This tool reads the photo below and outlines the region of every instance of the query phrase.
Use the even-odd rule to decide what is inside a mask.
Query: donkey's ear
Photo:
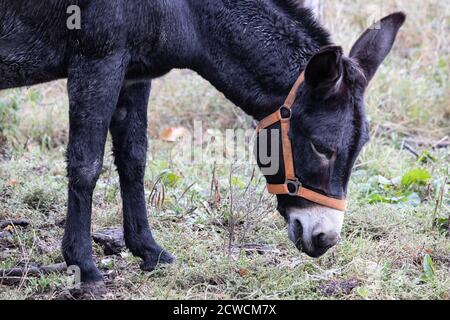
[[[350,57],[356,59],[359,63],[365,74],[367,81],[372,79],[378,68],[389,53],[395,41],[398,31],[405,22],[406,16],[403,12],[397,12],[386,17],[369,29],[364,32],[354,45],[350,53]]]
[[[343,51],[341,47],[335,46],[329,46],[324,48],[312,57],[307,66],[305,72],[305,82],[314,89],[319,90],[324,93],[335,87],[336,84],[342,75],[343,66],[342,61]]]

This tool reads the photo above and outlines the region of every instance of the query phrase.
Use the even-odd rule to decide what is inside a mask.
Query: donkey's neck
[[[322,47],[330,44],[328,33],[316,23],[312,15],[308,10],[292,7],[292,1],[280,0],[188,0],[176,2],[168,2],[160,8],[158,16],[163,17],[157,42],[159,50],[158,61],[168,62],[170,68],[190,68],[210,82],[230,100],[256,119],[260,120],[273,112],[282,105],[292,86],[311,57]]]
[[[295,81],[311,57],[322,47],[330,44],[328,33],[315,23],[312,16],[307,10],[284,7],[284,0],[269,0],[265,1],[255,0],[188,0],[189,18],[194,34],[185,34],[186,44],[190,48],[186,66],[192,69],[209,81],[230,100],[250,115],[259,120],[274,112],[284,101]]]

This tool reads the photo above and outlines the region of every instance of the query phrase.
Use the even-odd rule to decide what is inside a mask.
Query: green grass
[[[372,126],[372,140],[359,158],[350,186],[350,208],[345,223],[343,242],[322,258],[315,261],[298,252],[288,238],[285,223],[275,210],[275,199],[264,192],[264,182],[257,170],[253,178],[254,167],[246,165],[187,164],[175,155],[178,146],[160,141],[159,134],[166,127],[184,126],[191,129],[194,121],[202,121],[206,129],[250,128],[251,120],[229,103],[205,81],[189,71],[176,71],[155,82],[150,104],[149,155],[146,183],[150,221],[157,241],[178,258],[175,264],[146,274],[139,270],[139,261],[125,251],[119,256],[105,257],[99,246],[94,246],[96,263],[108,276],[109,297],[123,299],[442,299],[450,299],[450,241],[447,233],[450,197],[448,188],[450,149],[433,149],[428,141],[436,142],[450,133],[449,106],[450,45],[447,38],[450,7],[445,1],[384,1],[383,14],[402,8],[410,16],[394,50],[371,85],[367,98],[367,110]],[[22,218],[31,222],[31,227],[15,229],[10,240],[0,239],[0,269],[25,264],[49,264],[63,261],[59,249],[67,197],[64,155],[68,124],[64,81],[25,89],[0,92],[0,219]],[[103,172],[96,188],[93,213],[93,230],[121,225],[121,202],[117,175],[112,165],[111,146],[108,142]],[[347,50],[367,24],[364,17],[371,7],[364,1],[328,2],[325,20],[335,37]],[[67,279],[65,275],[54,274],[39,279],[27,278],[15,285],[0,285],[0,299],[50,298],[61,297]],[[422,169],[431,175],[423,181],[418,178],[408,185],[400,180],[413,169]],[[420,153],[428,151],[432,159],[421,162],[403,147],[407,142]],[[164,186],[165,194],[151,192],[158,180]],[[443,201],[438,201],[443,190]]]

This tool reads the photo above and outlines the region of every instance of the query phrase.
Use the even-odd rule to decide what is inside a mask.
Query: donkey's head
[[[341,48],[333,46],[324,48],[312,57],[305,70],[305,80],[299,92],[293,108],[290,129],[295,174],[304,187],[332,198],[343,199],[347,194],[347,187],[353,166],[362,148],[369,141],[369,128],[364,109],[364,94],[368,84],[392,48],[397,34],[405,19],[404,13],[396,13],[385,18],[373,28],[367,30],[354,45],[348,57],[344,56]],[[278,209],[288,222],[289,237],[299,249],[313,257],[319,257],[339,242],[344,216],[343,212],[313,203],[301,198],[287,195],[278,195]],[[281,177],[267,177],[270,184]]]

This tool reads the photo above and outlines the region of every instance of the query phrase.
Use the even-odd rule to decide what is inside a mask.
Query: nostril
[[[316,249],[327,249],[332,247],[338,243],[339,239],[339,235],[336,233],[324,234],[326,233],[320,233],[313,237],[313,243]]]
[[[313,237],[313,243],[316,248],[323,248],[327,247],[326,242],[326,235],[323,233],[321,233]]]

